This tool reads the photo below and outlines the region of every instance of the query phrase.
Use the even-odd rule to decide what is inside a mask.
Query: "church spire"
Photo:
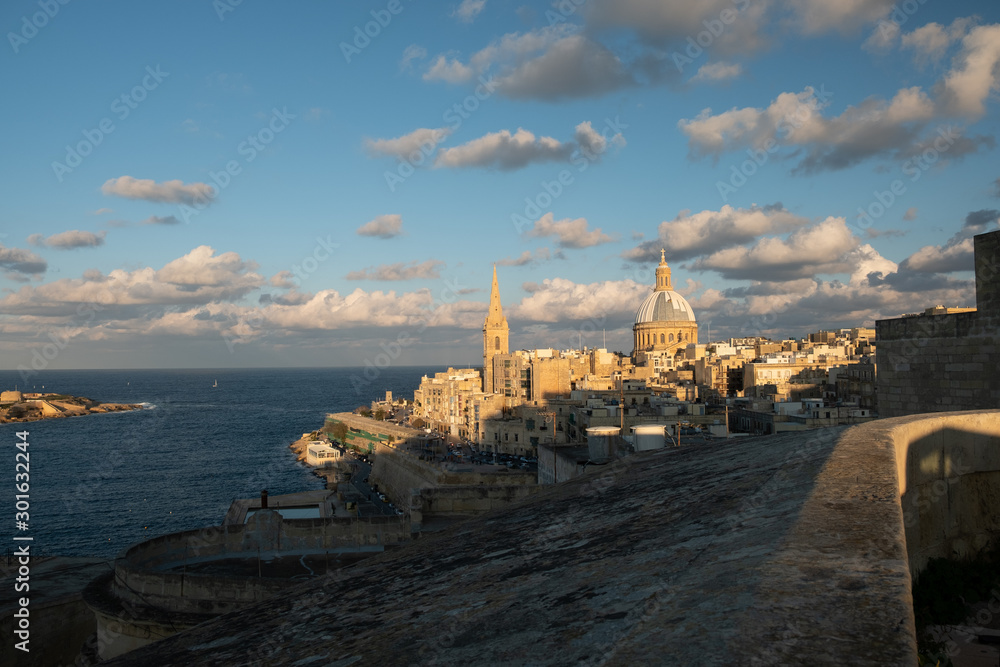
[[[490,326],[491,322],[495,326],[506,326],[506,321],[503,315],[499,292],[496,268],[495,263],[493,266],[493,275],[490,299],[490,305],[485,326]]]
[[[483,381],[483,392],[488,393],[495,393],[497,389],[494,380],[496,375],[493,366],[494,356],[508,354],[509,329],[507,321],[503,314],[500,297],[496,269],[496,265],[494,264],[489,310],[485,319],[483,330],[483,352],[484,358]]]

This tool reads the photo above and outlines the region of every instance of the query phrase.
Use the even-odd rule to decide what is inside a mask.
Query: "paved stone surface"
[[[637,664],[718,665],[915,665],[911,601],[893,454],[889,447],[849,444],[842,428],[652,451],[605,466],[569,483],[543,489],[533,497],[347,569],[335,577],[309,581],[280,598],[216,620],[112,661],[108,665],[411,665],[633,665]]]

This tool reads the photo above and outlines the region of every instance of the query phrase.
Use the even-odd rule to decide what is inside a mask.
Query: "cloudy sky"
[[[675,288],[691,300],[704,340],[739,335],[800,336],[819,329],[857,326],[935,305],[974,305],[971,236],[997,228],[999,212],[1000,6],[995,0],[943,2],[872,0],[657,0],[274,2],[69,3],[15,0],[0,8],[2,107],[0,237],[0,367],[108,368],[477,363],[494,262],[514,347],[601,346],[631,352],[631,318],[650,288],[662,246],[672,267]]]

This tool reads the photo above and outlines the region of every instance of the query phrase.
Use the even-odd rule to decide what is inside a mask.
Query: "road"
[[[370,477],[371,470],[371,465],[361,460],[357,455],[349,451],[344,454],[348,459],[352,468],[351,483],[366,500],[370,501],[370,505],[375,508],[375,513],[390,516],[394,516],[395,512],[389,505],[389,503],[384,503],[379,500],[377,494],[368,483],[363,482]]]

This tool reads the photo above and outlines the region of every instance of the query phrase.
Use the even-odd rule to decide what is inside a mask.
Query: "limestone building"
[[[643,363],[645,359],[667,354],[673,357],[678,352],[685,349],[688,344],[696,344],[698,339],[698,328],[693,310],[685,298],[673,290],[671,279],[671,271],[665,260],[665,251],[661,249],[661,261],[656,270],[656,283],[653,293],[646,298],[637,310],[634,327],[634,345],[633,356],[637,363]]]

